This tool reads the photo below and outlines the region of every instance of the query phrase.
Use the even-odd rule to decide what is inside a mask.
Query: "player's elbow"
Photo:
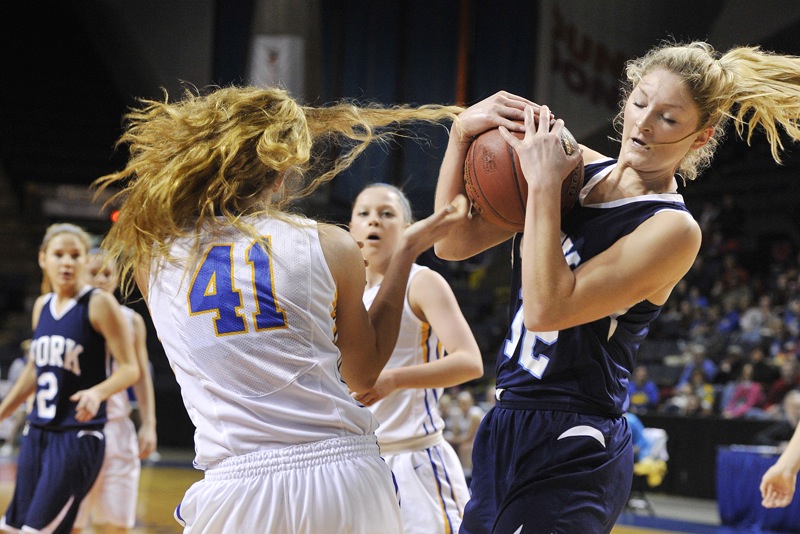
[[[467,259],[475,254],[474,253],[455,240],[446,238],[438,241],[434,244],[434,251],[437,257],[443,260],[450,261],[459,261]]]
[[[139,380],[141,376],[141,372],[139,366],[136,362],[131,362],[125,366],[125,378],[127,383],[125,387],[133,386]]]
[[[482,358],[479,352],[476,358],[471,359],[469,363],[465,369],[465,373],[469,378],[466,380],[475,380],[483,377],[484,373],[484,368]]]
[[[372,376],[366,376],[362,373],[358,376],[354,376],[349,380],[343,376],[349,390],[355,392],[364,392],[371,389],[376,383],[378,375]]]
[[[523,323],[526,330],[534,332],[543,332],[556,331],[561,328],[557,316],[547,309],[541,306],[525,306],[523,310]]]
[[[363,392],[372,388],[377,380],[381,369],[375,370],[360,368],[357,371],[350,369],[343,365],[341,369],[342,377],[350,391],[359,392]]]

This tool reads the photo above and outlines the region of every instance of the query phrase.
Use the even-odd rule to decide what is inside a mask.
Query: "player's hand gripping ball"
[[[490,223],[505,229],[516,232],[523,232],[528,188],[516,153],[495,128],[482,133],[471,142],[465,162],[464,177],[467,194],[475,210]],[[584,173],[583,160],[563,179],[561,199],[561,213],[562,217],[573,207],[583,183]],[[567,155],[571,155],[579,146],[573,135],[564,127],[561,142]],[[524,137],[524,133],[512,132],[520,139]]]

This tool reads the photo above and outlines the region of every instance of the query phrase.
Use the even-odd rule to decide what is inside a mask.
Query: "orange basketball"
[[[524,227],[527,193],[527,183],[522,173],[518,157],[514,150],[502,137],[498,129],[492,129],[476,137],[471,144],[465,161],[464,178],[467,194],[475,210],[490,223],[511,231],[522,232]],[[562,217],[573,207],[583,183],[584,171],[582,160],[563,180],[561,199],[561,213]],[[573,135],[565,128],[562,135],[562,145],[568,156],[578,149],[578,144]],[[514,132],[519,139],[525,134]]]

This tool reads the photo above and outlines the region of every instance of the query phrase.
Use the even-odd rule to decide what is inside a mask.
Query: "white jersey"
[[[264,241],[256,242],[248,235],[231,228],[217,228],[200,236],[200,256],[189,265],[189,250],[195,238],[180,239],[171,247],[174,263],[162,261],[151,269],[148,301],[153,321],[179,385],[189,415],[195,426],[196,465],[202,469],[225,458],[333,438],[373,433],[377,425],[374,417],[351,398],[339,372],[340,353],[335,344],[336,286],[321,249],[316,222],[296,217],[294,224],[274,219],[251,220]]]
[[[395,390],[388,396],[369,407],[380,423],[376,433],[381,445],[432,434],[444,430],[444,423],[437,404],[444,388],[404,388]],[[385,367],[387,369],[421,364],[439,359],[445,355],[438,338],[428,323],[422,321],[415,315],[408,302],[408,288],[416,274],[428,268],[414,264],[410,272],[398,338],[395,348]],[[374,300],[380,286],[375,286],[365,291],[363,299],[365,305],[368,309]]]
[[[106,400],[106,412],[108,420],[125,418],[129,417],[132,410],[127,389],[124,389],[112,395]],[[132,335],[134,331],[134,314],[137,312],[126,306],[122,305],[121,309],[127,324],[130,328]],[[112,370],[117,368],[112,356],[111,367]]]

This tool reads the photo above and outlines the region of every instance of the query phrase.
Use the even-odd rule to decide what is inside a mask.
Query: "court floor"
[[[137,512],[137,525],[130,533],[135,534],[165,534],[180,533],[181,529],[173,517],[173,511],[186,489],[202,477],[202,473],[192,468],[189,460],[182,462],[168,460],[143,466],[140,482]],[[0,462],[0,510],[5,510],[13,493],[16,465],[13,458],[2,458]],[[92,529],[86,529],[85,534],[93,533]]]
[[[173,518],[173,510],[188,487],[202,477],[201,473],[191,467],[191,454],[184,451],[162,451],[162,460],[157,463],[150,463],[143,466],[139,490],[137,525],[130,534],[163,534],[180,533],[181,529]],[[650,500],[656,512],[655,518],[645,513],[628,511],[622,515],[612,534],[682,534],[686,533],[709,534],[734,534],[736,530],[720,527],[718,518],[715,514],[715,504],[711,501],[701,501],[654,495]],[[16,465],[13,457],[0,458],[0,512],[5,510],[13,492]],[[89,529],[84,533],[93,534],[93,530]]]

